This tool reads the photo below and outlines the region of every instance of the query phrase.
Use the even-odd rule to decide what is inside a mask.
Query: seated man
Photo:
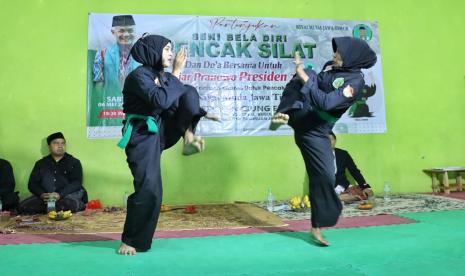
[[[2,211],[10,211],[16,213],[19,203],[19,199],[18,192],[14,192],[15,186],[15,181],[12,167],[10,163],[6,160],[0,158],[0,200],[2,204]]]
[[[332,131],[329,136],[335,157],[336,171],[336,182],[335,191],[339,196],[342,201],[349,203],[354,201],[363,200],[374,195],[374,194],[369,184],[367,184],[359,169],[358,169],[349,153],[346,151],[335,147],[337,139],[335,135]],[[353,178],[357,181],[358,187],[349,187],[350,184],[345,174],[346,169],[348,169]]]
[[[47,141],[50,154],[36,162],[30,176],[28,185],[29,191],[34,195],[21,202],[20,207],[20,212],[26,214],[46,213],[47,209],[47,200],[56,200],[56,210],[70,210],[74,212],[83,210],[87,201],[87,195],[86,191],[82,185],[82,167],[80,161],[66,152],[66,142],[62,133],[58,132],[47,137]]]

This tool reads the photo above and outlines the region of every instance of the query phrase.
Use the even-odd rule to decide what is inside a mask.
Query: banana
[[[52,211],[48,213],[48,217],[53,219],[56,218],[57,214],[56,211]]]
[[[69,210],[67,211],[63,211],[55,212],[57,211],[52,211],[48,213],[48,217],[52,219],[63,218],[68,218],[72,216],[72,212]]]
[[[291,210],[292,209],[300,209],[301,207],[301,201],[300,197],[296,197],[298,196],[291,198],[290,203]]]
[[[303,208],[310,208],[311,204],[308,195],[306,195],[302,197],[302,198],[298,196],[292,197],[289,201],[289,205],[293,211],[294,210],[295,210]]]
[[[305,195],[303,199],[303,207],[306,208],[310,208],[310,204],[311,206],[308,195]]]

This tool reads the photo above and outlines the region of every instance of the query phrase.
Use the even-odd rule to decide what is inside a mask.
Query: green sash
[[[133,127],[132,123],[132,119],[138,119],[145,120],[148,127],[148,131],[151,133],[156,133],[158,132],[158,128],[154,117],[135,114],[126,114],[126,119],[125,117],[126,122],[123,129],[123,136],[119,142],[118,142],[117,146],[121,148],[121,149],[125,149],[125,148],[129,142],[132,133]]]
[[[340,118],[337,118],[328,113],[324,111],[316,110],[318,111],[316,111],[319,117],[325,121],[331,123],[335,124],[338,120]]]

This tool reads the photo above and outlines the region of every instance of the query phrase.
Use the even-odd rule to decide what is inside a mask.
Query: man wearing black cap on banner
[[[66,140],[61,132],[50,134],[47,138],[48,147],[50,154],[36,162],[30,176],[28,186],[29,190],[33,195],[20,203],[20,212],[26,214],[46,213],[47,207],[47,202],[53,199],[56,203],[56,210],[70,210],[74,212],[83,210],[87,201],[87,194],[82,184],[82,167],[80,161],[66,152]]]
[[[91,91],[90,104],[93,107],[89,109],[88,119],[89,125],[94,127],[105,126],[120,126],[122,119],[122,91],[126,76],[133,70],[140,65],[129,54],[135,38],[135,21],[131,15],[118,15],[113,17],[111,31],[115,41],[107,47],[96,52],[93,67],[93,81],[94,85]]]
[[[135,38],[135,21],[131,15],[119,15],[113,17],[111,32],[115,38],[115,42],[108,47],[97,52],[94,61],[93,73],[94,72],[93,80],[98,86],[103,84],[104,92],[108,94],[105,96],[121,96],[121,93],[126,76],[139,65],[129,54]]]
[[[94,65],[94,82],[98,85],[102,83],[105,93],[114,93],[106,96],[121,96],[121,92],[123,89],[124,80],[128,74],[138,66],[140,65],[129,55],[135,37],[136,25],[131,15],[118,15],[113,17],[111,32],[115,38],[115,42],[108,47],[100,51],[99,50],[95,56]]]

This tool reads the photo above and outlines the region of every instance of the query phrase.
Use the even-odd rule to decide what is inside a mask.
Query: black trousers
[[[84,190],[81,190],[68,195],[63,198],[59,199],[55,204],[55,209],[58,211],[65,211],[69,210],[73,212],[78,212],[84,210],[85,208],[84,196],[85,192]],[[28,198],[27,198],[20,203],[19,210],[20,214],[39,214],[47,212],[47,204],[39,197],[34,195]]]
[[[337,195],[334,190],[335,184],[335,175],[334,156],[332,150],[330,141],[328,136],[334,124],[323,121],[316,113],[306,108],[289,113],[290,119],[289,123],[295,131],[294,136],[296,144],[299,148],[303,157],[309,179],[309,196],[311,204],[311,219],[312,227],[327,227],[334,226],[337,222],[342,210],[342,205]]]
[[[125,150],[127,157],[127,162],[133,176],[134,193],[128,197],[127,206],[127,213],[122,236],[122,242],[136,248],[137,251],[146,251],[150,249],[153,237],[157,224],[161,207],[163,194],[160,164],[160,159],[162,151],[171,147],[182,137],[189,126],[195,127],[200,119],[204,114],[199,105],[199,95],[195,88],[185,85],[185,92],[172,107],[162,113],[157,120],[159,132],[154,134],[147,131],[147,127],[144,121],[140,120],[134,120],[134,128],[128,145]]]
[[[18,192],[8,192],[0,195],[0,199],[2,203],[2,210],[7,211],[15,211],[18,209],[19,203],[19,199]]]

